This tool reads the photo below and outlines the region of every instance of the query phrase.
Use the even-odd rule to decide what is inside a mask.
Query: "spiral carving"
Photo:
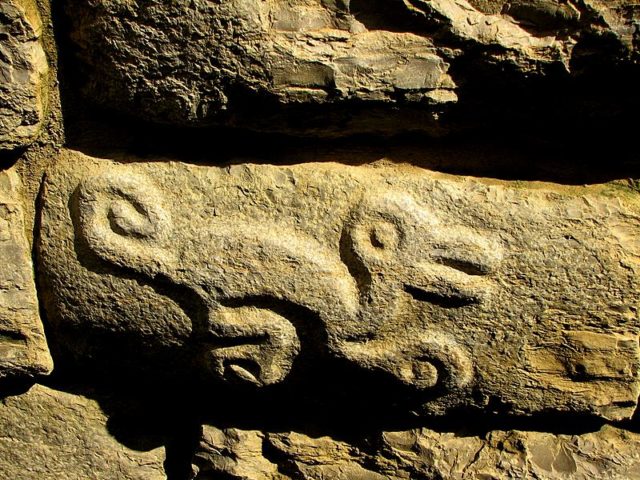
[[[156,273],[158,266],[162,263],[166,265],[170,254],[163,246],[171,232],[171,220],[169,214],[162,205],[162,196],[157,188],[143,176],[129,172],[109,172],[85,180],[78,186],[78,221],[80,234],[92,251],[102,259],[114,264],[150,274]]]

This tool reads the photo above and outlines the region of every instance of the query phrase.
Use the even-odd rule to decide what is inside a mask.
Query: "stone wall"
[[[2,0],[0,7],[0,361],[0,479],[322,480],[503,479],[640,479],[640,161],[637,151],[640,9],[636,1],[562,0],[175,0]]]

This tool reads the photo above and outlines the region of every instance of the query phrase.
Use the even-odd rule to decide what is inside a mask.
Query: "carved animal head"
[[[500,249],[498,245],[465,228],[442,224],[430,210],[420,205],[410,196],[400,193],[387,193],[364,200],[356,211],[345,229],[351,251],[349,256],[358,264],[352,269],[358,277],[361,291],[360,327],[352,337],[338,346],[339,354],[369,369],[387,372],[405,384],[420,390],[440,385],[449,389],[466,386],[473,378],[472,363],[468,353],[452,336],[439,331],[426,331],[414,338],[404,338],[398,333],[390,340],[379,333],[386,323],[401,323],[403,299],[408,295],[419,301],[427,302],[441,308],[458,308],[481,303],[490,292],[491,286],[485,278],[500,261]]]
[[[410,196],[398,193],[387,193],[366,200],[359,206],[347,228],[354,259],[369,277],[364,283],[370,285],[367,294],[369,304],[378,305],[369,299],[378,296],[385,297],[384,305],[394,308],[399,294],[404,291],[418,299],[446,306],[461,306],[481,302],[491,288],[483,277],[492,272],[501,259],[501,249],[496,243],[464,227],[444,224],[428,209],[420,205]]]

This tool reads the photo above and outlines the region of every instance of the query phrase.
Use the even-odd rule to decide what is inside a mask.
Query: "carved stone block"
[[[48,373],[53,369],[39,313],[39,307],[35,287],[33,266],[24,228],[18,178],[13,171],[1,171],[0,176],[0,260],[2,264],[0,271],[0,380],[10,377],[21,376],[31,376]]]
[[[600,187],[541,186],[446,176],[410,166],[382,163],[359,167],[328,163],[281,166],[244,164],[224,167],[195,166],[181,163],[113,162],[66,151],[47,176],[38,255],[53,340],[72,361],[102,360],[113,367],[124,358],[142,368],[147,354],[177,352],[159,369],[201,373],[205,379],[261,386],[281,384],[311,344],[327,358],[354,367],[355,382],[382,377],[396,386],[399,400],[409,392],[418,396],[424,413],[439,413],[457,406],[524,414],[551,410],[594,414],[613,420],[632,416],[640,392],[638,298],[640,286],[640,208],[637,197],[611,197]]]
[[[40,131],[45,113],[47,101],[47,84],[48,64],[40,40],[42,26],[37,7],[34,0],[3,0],[0,4],[0,150],[22,147],[32,142]]]
[[[163,467],[164,451],[160,447],[145,452],[126,447],[113,438],[107,427],[107,417],[94,400],[36,385],[25,394],[3,398],[0,403],[0,477],[4,479],[27,480],[84,480],[88,479],[105,480],[156,480],[167,479]]]

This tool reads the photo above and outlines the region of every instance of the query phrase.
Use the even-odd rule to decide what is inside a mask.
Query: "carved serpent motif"
[[[469,353],[450,335],[429,329],[417,338],[389,340],[377,335],[378,328],[388,319],[398,315],[407,294],[421,300],[457,307],[480,303],[491,289],[484,278],[500,260],[499,248],[465,229],[445,226],[408,195],[388,192],[363,201],[344,225],[342,259],[306,234],[278,226],[278,232],[255,222],[212,220],[209,225],[192,232],[177,232],[172,228],[171,215],[163,206],[161,193],[146,177],[125,171],[110,172],[84,180],[77,189],[79,234],[95,254],[106,262],[147,276],[186,287],[200,296],[208,314],[198,328],[203,340],[203,363],[215,376],[263,386],[278,383],[287,376],[300,349],[300,341],[292,321],[267,308],[251,306],[251,298],[267,298],[299,305],[318,314],[327,333],[330,351],[365,368],[383,371],[419,391],[439,385],[451,391],[471,383],[474,371]],[[199,245],[204,255],[189,253],[182,244]],[[306,278],[316,279],[311,289]]]

